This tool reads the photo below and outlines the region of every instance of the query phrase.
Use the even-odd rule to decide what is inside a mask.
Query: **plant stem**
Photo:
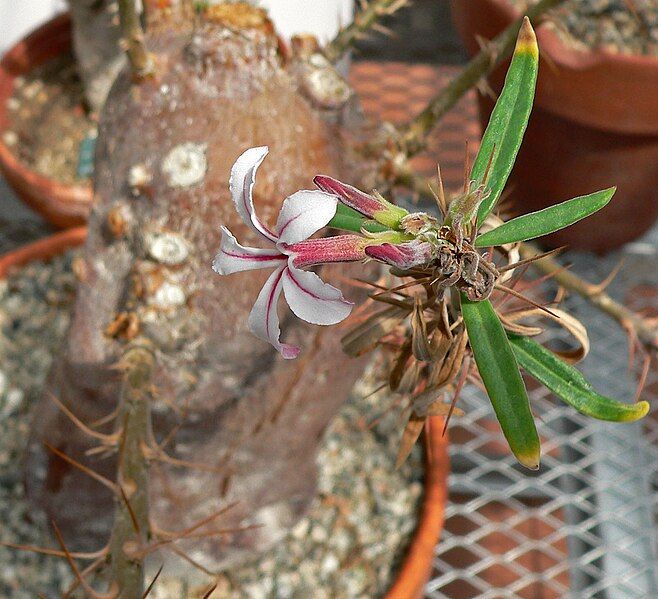
[[[147,49],[144,40],[144,33],[141,26],[139,15],[136,9],[136,0],[118,0],[120,22],[120,26],[127,56],[133,73],[136,78],[143,78],[153,73],[154,69],[154,64],[152,56]]]
[[[358,39],[362,37],[367,30],[373,27],[380,18],[392,14],[407,4],[409,0],[371,0],[359,13],[355,15],[353,22],[348,26],[341,29],[334,39],[325,47],[325,56],[332,62],[337,62],[343,55]]]
[[[552,276],[553,280],[563,287],[578,294],[584,298],[591,304],[616,320],[623,328],[632,330],[636,333],[639,340],[648,348],[652,350],[658,350],[658,325],[652,324],[650,320],[644,318],[613,299],[603,290],[602,286],[590,283],[582,279],[573,273],[564,269],[554,258],[546,257],[533,263],[533,266],[543,272]],[[531,244],[523,243],[519,245],[522,258],[529,258],[539,255],[541,252]]]
[[[129,599],[142,597],[144,590],[144,567],[143,550],[150,537],[148,492],[149,488],[148,473],[148,462],[143,451],[144,445],[148,443],[151,433],[151,424],[149,395],[154,363],[153,353],[145,346],[132,342],[124,354],[121,364],[125,367],[125,376],[121,396],[120,410],[117,422],[122,429],[122,441],[120,446],[117,473],[117,483],[122,492],[122,497],[118,498],[110,546],[112,580],[118,587],[118,598]]]
[[[403,148],[407,156],[413,156],[424,148],[426,138],[436,124],[456,103],[466,92],[476,85],[482,76],[487,74],[512,54],[516,40],[523,18],[521,17],[509,26],[496,37],[485,45],[482,49],[462,70],[449,84],[430,100],[427,106],[407,124],[399,129]],[[564,2],[564,0],[542,0],[525,11],[527,15],[535,25],[541,21],[547,11]]]

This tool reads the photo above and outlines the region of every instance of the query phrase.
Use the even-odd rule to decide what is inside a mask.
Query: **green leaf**
[[[583,414],[602,420],[621,422],[629,422],[637,420],[646,415],[649,409],[649,405],[645,400],[632,404],[626,404],[601,395],[594,391],[590,384],[577,369],[558,358],[555,354],[532,339],[508,333],[513,351],[520,365],[531,375],[567,403]]]
[[[554,232],[569,226],[591,215],[607,205],[616,191],[616,186],[607,189],[583,196],[578,197],[541,210],[517,217],[478,237],[475,242],[475,247],[497,246],[537,238]]]
[[[499,199],[514,164],[527,124],[532,107],[538,69],[538,48],[535,35],[527,16],[521,27],[512,60],[507,73],[504,86],[492,112],[489,123],[483,136],[480,148],[471,172],[471,178],[478,185],[485,183],[485,174],[491,159],[485,187],[491,192],[481,204],[478,211],[477,226],[482,224]]]
[[[489,300],[472,302],[462,293],[461,298],[461,309],[475,361],[500,425],[512,451],[522,465],[534,470],[539,469],[540,444],[524,383],[504,329]]]
[[[367,219],[357,211],[349,207],[339,203],[335,215],[327,226],[343,230],[355,232],[359,232],[363,229],[371,233],[375,233],[389,231],[389,228],[373,220]]]

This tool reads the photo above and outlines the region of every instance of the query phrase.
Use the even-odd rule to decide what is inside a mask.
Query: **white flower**
[[[327,225],[335,215],[338,199],[333,195],[320,191],[298,191],[285,199],[273,231],[258,219],[254,210],[252,193],[256,171],[268,152],[267,146],[246,150],[236,161],[232,168],[229,186],[236,209],[244,222],[261,236],[269,245],[268,249],[243,247],[226,227],[222,227],[222,237],[220,249],[213,262],[213,268],[218,274],[225,275],[241,271],[265,268],[274,268],[258,296],[248,319],[248,327],[258,337],[270,343],[287,359],[296,358],[300,348],[279,341],[280,331],[277,304],[282,291],[288,304],[295,315],[311,324],[330,325],[343,321],[350,313],[354,304],[344,299],[340,290],[324,282],[313,272],[302,270],[297,267],[328,262],[359,260],[364,257],[364,240],[358,236],[346,235],[324,239],[307,239]]]

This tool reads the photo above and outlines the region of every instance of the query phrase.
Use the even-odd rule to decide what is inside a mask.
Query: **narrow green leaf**
[[[487,177],[486,186],[491,193],[481,204],[478,211],[477,226],[481,225],[498,201],[514,164],[527,124],[532,107],[538,69],[538,48],[534,31],[527,16],[521,27],[512,60],[507,73],[504,86],[492,112],[490,120],[482,139],[480,148],[471,172],[471,178],[478,185],[483,184],[490,159],[491,163]]]
[[[607,205],[616,191],[616,186],[607,189],[572,199],[544,209],[517,217],[478,237],[475,242],[475,247],[497,246],[510,243],[529,240],[549,234],[569,226],[591,215]]]
[[[389,231],[390,229],[383,225],[373,220],[368,219],[355,210],[349,207],[339,203],[337,206],[337,210],[335,215],[327,226],[346,231],[359,232],[363,229],[369,232],[374,233]]]
[[[509,339],[514,353],[520,365],[530,374],[555,394],[581,413],[598,419],[619,422],[629,422],[637,420],[645,416],[649,409],[649,405],[645,400],[632,404],[626,404],[601,395],[594,391],[590,384],[577,369],[558,358],[555,354],[535,341],[526,337],[519,336],[509,333]]]
[[[515,358],[502,325],[491,304],[488,300],[473,302],[461,294],[461,309],[475,361],[500,425],[512,451],[521,464],[531,469],[539,469],[540,444],[533,417],[530,410],[528,396]]]

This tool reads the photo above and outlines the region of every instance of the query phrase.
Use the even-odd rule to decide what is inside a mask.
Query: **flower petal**
[[[374,213],[382,209],[381,203],[374,197],[356,188],[325,175],[316,175],[313,180],[318,187],[325,192],[334,194],[339,197],[342,203],[358,211],[367,217],[374,218]]]
[[[324,263],[360,261],[366,258],[365,248],[372,240],[356,235],[339,235],[332,237],[309,239],[290,245],[279,244],[279,248],[291,257],[293,266],[298,267],[310,266]]]
[[[356,188],[325,175],[318,175],[313,178],[315,184],[323,191],[336,195],[342,203],[366,216],[394,229],[398,227],[402,218],[407,215],[408,211],[387,201],[379,195],[369,195]]]
[[[400,244],[394,244],[386,243],[368,246],[365,251],[367,255],[377,260],[402,269],[407,269],[426,264],[432,259],[433,255],[432,246],[427,242],[416,240]]]
[[[269,151],[267,146],[248,149],[238,157],[231,170],[229,186],[236,209],[244,222],[256,231],[271,241],[276,242],[276,237],[257,217],[254,210],[252,193],[255,180],[256,171]]]
[[[274,248],[270,249],[266,249],[245,247],[239,244],[234,236],[226,227],[221,226],[222,236],[220,249],[213,261],[212,267],[214,271],[221,275],[226,275],[242,271],[281,266],[287,257]]]
[[[318,190],[302,190],[293,194],[284,200],[276,225],[275,230],[280,242],[287,243],[295,243],[306,239],[319,230],[326,226],[335,215],[338,201],[335,196]]]
[[[286,300],[294,314],[303,320],[312,324],[325,325],[335,324],[345,319],[350,313],[353,307],[352,303],[344,299],[340,290],[324,282],[313,272],[305,271],[289,266],[283,274],[283,287]]]
[[[248,318],[248,326],[250,331],[259,338],[270,343],[286,359],[295,359],[301,350],[293,345],[284,344],[279,341],[280,333],[279,320],[277,310],[277,305],[283,286],[283,275],[288,270],[286,266],[282,266],[272,273],[261,290]]]

